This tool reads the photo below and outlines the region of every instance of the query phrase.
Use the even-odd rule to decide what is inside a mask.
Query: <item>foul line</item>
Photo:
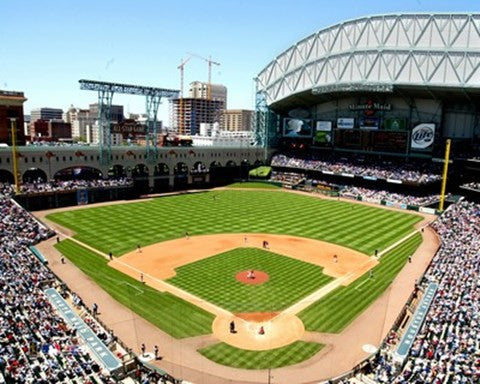
[[[144,293],[145,291],[142,290],[127,282],[123,281],[119,282],[119,285],[125,285],[129,286],[134,289],[138,291],[139,292],[134,295],[137,296],[138,296]]]
[[[426,224],[420,228],[416,229],[401,239],[386,248],[380,252],[378,254],[377,258],[379,258],[392,249],[401,244],[405,241],[412,237],[416,234],[422,231],[422,230],[430,225],[432,221],[431,221]]]
[[[361,283],[357,286],[356,285],[355,289],[360,291],[362,290],[358,288],[360,287],[366,283],[370,282],[371,279],[366,279],[365,281]]]

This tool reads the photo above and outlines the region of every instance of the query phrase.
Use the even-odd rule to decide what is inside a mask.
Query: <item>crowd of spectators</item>
[[[74,328],[70,327],[51,304],[43,290],[49,287],[57,287],[61,293],[84,313],[83,318],[85,322],[107,346],[116,342],[112,333],[99,324],[94,317],[87,313],[80,298],[75,295],[71,296],[50,270],[33,255],[28,247],[53,235],[51,231],[43,227],[27,212],[11,199],[12,189],[10,185],[0,184],[0,382],[11,383],[37,383],[41,384],[58,383],[112,383],[117,382],[92,356],[88,347],[84,344]],[[143,368],[139,377],[142,383],[157,383],[164,382],[160,375]]]
[[[38,224],[29,214],[10,200],[9,189],[2,186],[0,190],[0,360],[0,378],[9,383],[32,383],[73,382],[92,383],[109,382],[109,378],[101,370],[99,366],[79,340],[74,329],[70,328],[56,312],[43,292],[45,287],[55,283],[55,276],[35,258],[27,247],[47,238],[51,233]]]
[[[480,182],[471,182],[462,185],[462,188],[466,188],[474,190],[480,192]]]
[[[480,284],[479,276],[480,256],[480,204],[463,201],[450,207],[433,225],[442,240],[441,247],[435,256],[422,281],[423,287],[433,280],[439,286],[424,323],[414,341],[406,363],[401,366],[396,365],[392,357],[393,346],[388,345],[377,354],[374,361],[371,376],[377,383],[405,384],[410,383],[453,384],[478,384],[480,380]]]
[[[270,180],[277,182],[281,182],[286,186],[298,185],[305,181],[305,185],[310,185],[314,187],[318,185],[330,187],[329,190],[337,190],[340,197],[355,198],[361,196],[363,200],[385,201],[396,204],[402,204],[414,206],[427,206],[435,203],[439,201],[440,196],[438,195],[415,196],[407,194],[397,193],[384,190],[372,189],[350,185],[341,185],[334,183],[328,182],[324,180],[312,179],[307,178],[305,174],[301,173],[273,171]]]
[[[80,189],[94,189],[118,187],[127,186],[132,184],[132,180],[129,178],[119,178],[117,179],[105,179],[83,180],[51,180],[46,182],[40,179],[40,180],[28,183],[23,183],[21,186],[21,194],[41,194],[61,191],[66,192],[74,191]]]
[[[209,172],[209,168],[204,164],[200,162],[198,162],[191,168],[190,173],[193,174],[204,174]]]
[[[336,174],[346,173],[364,177],[374,177],[380,179],[391,179],[414,183],[425,184],[442,179],[440,173],[436,166],[432,164],[394,163],[390,161],[380,162],[377,160],[373,161],[369,161],[363,158],[350,159],[346,157],[337,158],[332,156],[326,157],[322,159],[289,157],[282,154],[273,156],[271,164],[273,166],[289,167],[303,169],[332,172]]]
[[[284,185],[289,186],[298,185],[301,181],[305,180],[305,174],[292,172],[284,172],[272,171],[271,177],[270,180],[276,182],[280,182]]]
[[[384,190],[376,190],[362,187],[350,186],[343,186],[340,191],[340,195],[345,197],[352,196],[361,196],[365,200],[371,199],[380,201],[382,200],[398,204],[404,204],[414,206],[427,206],[439,201],[440,196],[438,195],[416,196],[392,192]]]

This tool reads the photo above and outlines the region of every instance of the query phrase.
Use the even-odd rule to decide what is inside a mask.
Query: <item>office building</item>
[[[224,110],[222,116],[221,129],[228,131],[251,131],[253,122],[254,111],[250,110],[237,109],[235,110]]]
[[[43,107],[45,108],[40,108],[32,109],[31,111],[30,118],[31,122],[35,122],[37,120],[43,120],[47,121],[54,120],[63,120],[63,110],[61,109],[55,108],[51,108]]]
[[[0,90],[0,143],[11,145],[11,119],[16,119],[16,137],[18,145],[24,145],[26,139],[24,131],[24,124],[23,103],[27,100],[24,96],[24,92],[19,92]]]

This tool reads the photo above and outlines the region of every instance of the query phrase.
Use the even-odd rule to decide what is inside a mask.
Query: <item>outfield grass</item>
[[[255,351],[239,349],[224,343],[220,343],[198,350],[205,357],[219,364],[237,368],[248,369],[272,369],[299,363],[310,358],[320,351],[325,346],[319,343],[298,341],[280,348],[264,351]]]
[[[282,186],[273,183],[257,181],[251,181],[247,182],[239,182],[233,183],[227,186],[227,188],[237,188],[256,189],[280,189],[281,187]]]
[[[211,326],[214,316],[207,312],[169,293],[162,293],[141,283],[134,279],[108,266],[106,259],[70,240],[66,240],[54,245],[57,249],[97,283],[103,289],[119,302],[164,331],[176,338],[182,338],[207,334],[211,334]]]
[[[373,278],[370,278],[368,273],[358,279],[347,287],[339,287],[301,312],[299,316],[308,331],[329,332],[339,333],[378,298],[385,291],[408,260],[408,256],[413,254],[416,249],[421,243],[422,239],[420,234],[416,234],[381,257],[380,262],[373,270]]]
[[[323,268],[315,265],[259,249],[253,248],[239,248],[188,264],[176,269],[176,276],[166,281],[195,295],[232,312],[275,312],[286,308],[334,279],[323,274]],[[253,268],[269,274],[269,280],[259,286],[243,284],[235,279],[235,275],[240,271],[248,270]]]
[[[400,239],[413,230],[413,224],[421,220],[420,216],[368,206],[333,200],[327,200],[285,192],[241,190],[226,190],[210,192],[164,197],[136,203],[120,204],[68,211],[49,215],[47,218],[75,231],[77,239],[105,253],[112,252],[117,256],[134,249],[137,244],[146,245],[182,237],[187,230],[192,235],[223,233],[263,233],[284,234],[306,237],[343,245],[371,255],[376,248],[380,250]]]

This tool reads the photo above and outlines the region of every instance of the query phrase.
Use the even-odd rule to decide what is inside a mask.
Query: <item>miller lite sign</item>
[[[425,149],[429,148],[433,144],[435,136],[435,124],[431,123],[422,123],[413,128],[411,135],[411,149]]]

